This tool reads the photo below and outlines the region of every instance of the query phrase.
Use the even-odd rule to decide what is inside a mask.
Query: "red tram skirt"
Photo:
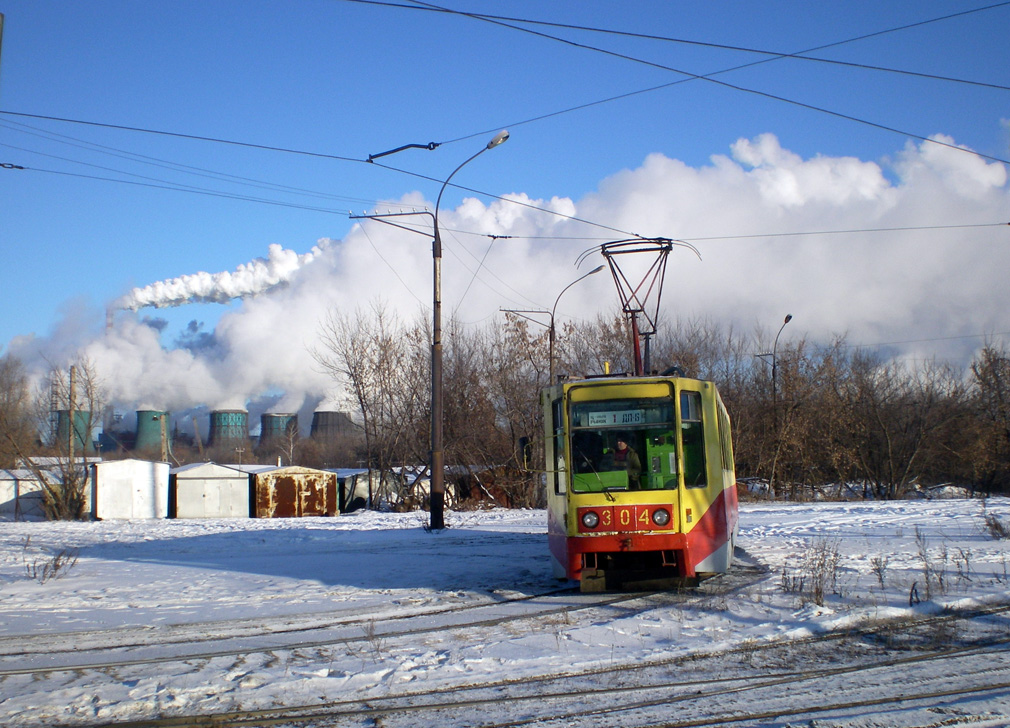
[[[642,534],[629,532],[610,535],[576,536],[567,538],[567,561],[566,568],[570,579],[579,580],[585,563],[584,556],[588,554],[621,553],[676,552],[675,562],[677,571],[676,576],[691,578],[695,576],[694,565],[690,557],[690,549],[687,535],[682,533]]]

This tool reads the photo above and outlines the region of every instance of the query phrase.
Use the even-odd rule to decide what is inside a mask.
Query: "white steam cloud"
[[[1010,265],[1009,193],[1005,166],[959,150],[928,143],[909,145],[880,163],[843,156],[804,158],[784,148],[773,134],[733,143],[730,156],[715,155],[708,165],[694,167],[657,153],[601,182],[598,190],[580,199],[533,200],[516,193],[508,198],[640,234],[690,240],[703,253],[701,261],[685,251],[672,253],[663,296],[665,318],[704,316],[749,332],[755,325],[774,330],[787,312],[795,316],[784,336],[823,341],[844,332],[852,344],[920,341],[896,347],[904,356],[967,358],[983,341],[973,335],[1010,331],[1010,288],[1004,284]],[[304,256],[272,245],[269,257],[221,274],[188,276],[134,291],[120,303],[127,308],[222,300],[259,293],[224,315],[200,347],[167,348],[157,331],[135,314],[121,313],[110,330],[97,325],[60,325],[48,339],[16,338],[8,349],[30,364],[77,350],[94,361],[117,407],[180,410],[200,405],[216,408],[244,407],[259,396],[284,397],[279,408],[289,411],[337,394],[309,353],[318,344],[320,321],[330,308],[350,313],[379,301],[402,319],[430,316],[430,238],[368,221],[338,241],[322,240]],[[444,311],[467,324],[482,325],[504,308],[549,309],[564,286],[603,260],[592,257],[577,271],[573,262],[607,232],[500,199],[488,205],[468,198],[456,209],[442,209]],[[619,311],[617,293],[607,275],[596,275],[567,290],[558,309],[559,321]],[[415,192],[400,200],[406,210],[432,205]],[[893,231],[822,234],[821,231],[888,229]]]
[[[134,289],[113,304],[112,308],[125,309],[136,311],[145,307],[163,308],[183,305],[189,303],[225,303],[238,298],[245,298],[261,294],[287,283],[295,272],[315,259],[322,252],[319,246],[315,247],[308,253],[300,255],[277,244],[273,244],[269,246],[267,258],[257,258],[250,262],[240,265],[234,272],[223,272],[212,274],[201,272],[154,283],[148,286]]]

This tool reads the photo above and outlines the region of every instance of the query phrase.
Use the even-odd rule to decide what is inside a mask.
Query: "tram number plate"
[[[626,506],[610,506],[579,509],[579,522],[584,511],[591,510],[596,512],[600,519],[597,527],[593,529],[582,528],[581,530],[619,532],[665,530],[672,528],[672,522],[660,527],[652,521],[652,511],[660,507],[653,505],[628,505]],[[670,506],[663,506],[664,510],[670,511]]]
[[[589,426],[595,427],[619,425],[632,425],[643,424],[645,421],[645,411],[640,409],[632,410],[600,412],[593,412],[589,413]]]

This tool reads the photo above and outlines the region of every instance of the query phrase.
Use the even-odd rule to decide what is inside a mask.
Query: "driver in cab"
[[[641,461],[637,453],[633,449],[629,447],[627,435],[622,433],[617,436],[616,447],[613,453],[613,461],[615,469],[621,469],[622,467],[627,471],[628,477],[628,485],[629,489],[639,489],[642,469]]]

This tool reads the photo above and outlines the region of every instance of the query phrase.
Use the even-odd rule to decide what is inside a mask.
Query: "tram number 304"
[[[642,505],[630,505],[628,506],[603,506],[578,509],[580,530],[593,532],[610,531],[638,531],[667,530],[672,527],[668,506]],[[596,525],[589,528],[583,515],[590,510],[599,518]],[[662,511],[659,515],[654,511]],[[590,523],[597,519],[591,519]]]

